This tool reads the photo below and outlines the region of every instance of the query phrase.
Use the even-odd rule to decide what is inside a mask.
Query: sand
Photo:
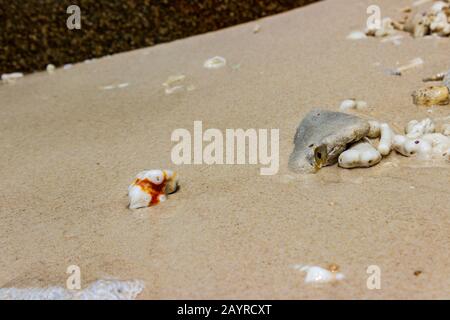
[[[303,116],[314,106],[337,110],[342,99],[354,98],[368,101],[369,109],[358,114],[388,122],[399,131],[411,119],[448,117],[450,106],[434,107],[431,112],[412,104],[410,93],[422,85],[420,78],[448,69],[449,39],[412,39],[405,34],[400,46],[374,38],[351,42],[345,38],[352,30],[364,30],[367,6],[373,1],[329,0],[258,21],[260,32],[253,33],[255,22],[162,45],[103,58],[88,64],[78,64],[69,70],[58,69],[54,74],[40,73],[27,76],[13,85],[0,85],[0,248],[0,287],[65,286],[67,266],[74,264],[80,266],[83,286],[105,276],[143,280],[146,286],[140,299],[190,298],[303,299],[449,298],[450,274],[449,165],[427,165],[393,153],[373,168],[348,170],[334,166],[325,168],[315,175],[295,175],[288,170],[287,163],[296,127]],[[272,176],[259,176],[259,165],[172,165],[170,133],[177,128],[193,129],[193,120],[202,120],[205,128],[280,128],[280,172]],[[170,168],[179,171],[181,190],[159,206],[133,211],[127,209],[127,187],[137,172],[152,168]],[[331,263],[338,264],[346,279],[337,283],[317,286],[304,283],[305,274],[292,267],[297,264],[326,266]],[[186,74],[185,82],[195,86],[194,90],[165,95],[162,84],[170,75]],[[402,77],[386,75],[385,69],[405,63],[417,57],[424,59],[424,67],[407,70]],[[366,284],[370,264],[381,267],[381,290],[369,290]],[[379,0],[383,15],[396,17],[399,9],[412,2]],[[215,70],[203,69],[203,61],[216,55],[227,58],[227,67]],[[100,87],[129,82],[127,87],[104,91]]]

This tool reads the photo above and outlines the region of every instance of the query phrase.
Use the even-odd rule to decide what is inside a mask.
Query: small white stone
[[[224,67],[226,64],[226,59],[220,56],[216,56],[214,57],[209,59],[204,62],[203,66],[208,69],[218,69]]]
[[[46,71],[50,74],[53,74],[55,71],[56,67],[52,64],[48,64],[46,67]]]

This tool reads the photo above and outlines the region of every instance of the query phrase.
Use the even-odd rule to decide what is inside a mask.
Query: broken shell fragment
[[[176,175],[177,174],[170,170],[147,170],[139,173],[132,184],[128,187],[129,205],[129,209],[134,209],[151,206],[157,204],[166,200],[167,195],[177,191],[178,185],[178,180]]]
[[[414,104],[423,106],[446,105],[450,103],[450,94],[449,89],[445,86],[429,86],[431,87],[422,88],[415,91],[412,95]]]
[[[296,172],[311,173],[315,172],[324,166],[332,165],[336,163],[340,154],[345,150],[347,145],[358,141],[365,137],[369,131],[369,123],[358,117],[344,113],[331,111],[320,109],[313,109],[304,118],[297,129],[294,139],[294,149],[290,156],[289,163],[290,169]]]
[[[214,57],[209,59],[205,61],[203,66],[208,69],[217,69],[225,66],[226,64],[226,59],[220,56],[216,56]]]
[[[373,166],[377,164],[381,161],[382,157],[379,151],[373,147],[369,141],[365,140],[361,140],[339,155],[338,165],[343,168],[359,168],[357,167],[367,168]]]

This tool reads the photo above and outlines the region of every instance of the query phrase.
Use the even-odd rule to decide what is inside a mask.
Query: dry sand
[[[0,287],[65,285],[67,265],[75,264],[81,267],[83,285],[105,276],[144,280],[147,286],[139,298],[286,298],[290,299],[341,298],[449,298],[450,251],[449,166],[425,166],[414,160],[393,154],[372,169],[347,170],[328,166],[315,175],[298,176],[288,172],[287,163],[296,127],[303,116],[314,106],[337,110],[342,100],[352,97],[368,101],[371,108],[361,114],[389,122],[399,130],[410,120],[428,117],[442,118],[449,115],[449,106],[435,107],[432,114],[412,104],[410,92],[422,85],[421,78],[449,68],[449,39],[412,39],[406,35],[399,46],[372,38],[359,41],[345,40],[350,31],[364,29],[366,18],[366,7],[374,1],[330,0],[259,21],[261,31],[253,33],[254,23],[101,59],[50,75],[44,72],[27,76],[13,85],[0,85],[0,248]],[[259,166],[184,165],[176,168],[171,163],[171,132],[177,128],[193,129],[193,120],[202,120],[205,128],[280,128],[280,172],[273,176],[259,176]],[[135,174],[143,169],[160,167],[178,169],[182,189],[156,208],[128,211],[126,191]],[[339,283],[314,286],[304,284],[304,274],[292,268],[294,264],[326,265],[337,263],[347,278]],[[187,75],[186,82],[195,85],[195,90],[166,95],[162,86],[167,77],[179,73]],[[407,71],[402,77],[388,76],[384,70],[417,57],[425,59],[424,67]],[[378,0],[383,15],[397,17],[398,9],[412,3],[408,0],[397,1]],[[382,270],[380,290],[368,290],[366,268],[377,264]],[[203,61],[215,55],[227,57],[228,67],[216,70],[203,69]],[[100,90],[102,86],[126,82],[130,85],[124,89]]]

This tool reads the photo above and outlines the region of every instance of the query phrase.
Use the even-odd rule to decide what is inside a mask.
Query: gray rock
[[[299,172],[312,173],[324,166],[335,164],[340,154],[345,150],[347,145],[358,141],[367,135],[370,127],[367,121],[355,116],[344,113],[331,111],[320,109],[312,109],[304,118],[297,129],[294,139],[295,146],[289,160],[289,168],[294,171]]]
[[[450,91],[450,71],[449,69],[445,76],[443,82],[443,83]]]

